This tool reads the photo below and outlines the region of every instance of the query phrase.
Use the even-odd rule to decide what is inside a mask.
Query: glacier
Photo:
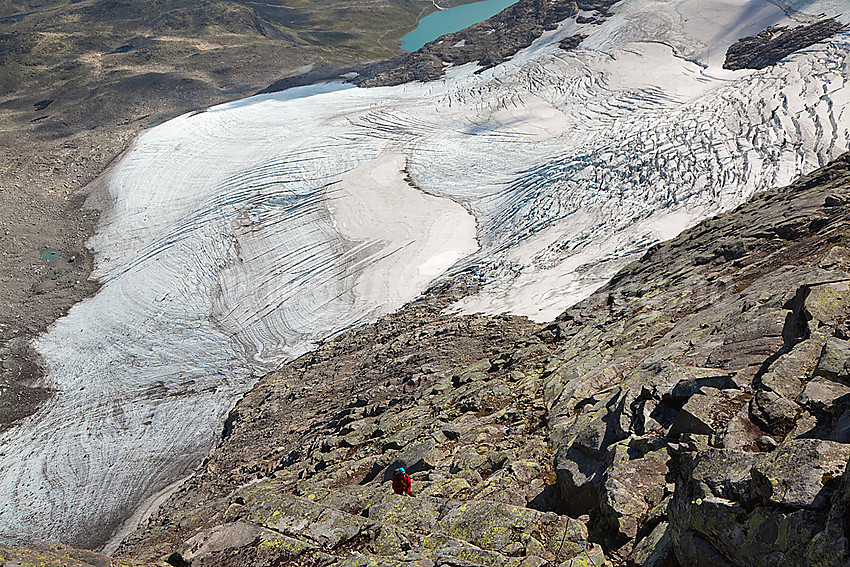
[[[89,205],[101,209],[100,227],[89,243],[96,255],[95,277],[104,283],[98,294],[76,306],[35,343],[58,394],[39,411],[0,436],[0,541],[54,540],[90,547],[102,546],[135,510],[191,471],[216,442],[229,409],[260,375],[309,350],[316,342],[400,308],[436,281],[472,269],[483,281],[481,290],[452,307],[456,312],[519,313],[544,322],[587,295],[652,245],[711,215],[735,207],[760,190],[787,183],[845,152],[850,144],[850,35],[846,31],[760,71],[728,71],[721,68],[727,46],[770,25],[813,22],[826,14],[848,22],[842,1],[622,0],[600,26],[566,21],[505,63],[483,71],[471,64],[448,69],[442,81],[365,89],[333,82],[252,97],[179,117],[146,132],[90,190]],[[579,49],[563,52],[557,43],[576,32],[587,36]]]

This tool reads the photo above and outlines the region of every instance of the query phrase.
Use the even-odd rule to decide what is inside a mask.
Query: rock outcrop
[[[847,199],[850,159],[844,159],[784,189],[763,194],[734,212],[702,223],[673,241],[653,249],[588,300],[566,312],[545,330],[560,344],[544,375],[547,407],[559,489],[572,514],[590,514],[593,532],[612,556],[633,564],[647,564],[647,546],[686,565],[847,564],[847,540],[834,525],[829,538],[826,524],[843,515],[842,483],[850,454],[846,429],[849,414],[844,365],[848,359],[846,325],[850,315],[850,256],[847,249]]]
[[[845,26],[833,18],[827,18],[811,24],[805,24],[790,28],[783,26],[771,26],[756,35],[742,38],[728,48],[723,67],[730,70],[751,69],[761,69],[775,64],[792,53],[828,38],[842,30]]]

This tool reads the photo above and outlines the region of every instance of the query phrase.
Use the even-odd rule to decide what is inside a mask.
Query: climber
[[[403,494],[410,495],[412,484],[411,479],[403,467],[400,467],[395,470],[392,483],[393,491],[397,494]]]

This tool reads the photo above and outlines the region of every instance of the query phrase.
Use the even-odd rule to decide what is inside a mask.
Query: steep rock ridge
[[[655,247],[599,291],[541,330],[525,325],[509,337],[496,334],[487,339],[514,344],[462,369],[420,358],[430,350],[455,343],[451,330],[470,322],[438,315],[420,316],[440,305],[433,298],[333,341],[265,379],[232,412],[221,444],[197,474],[119,550],[144,562],[176,554],[195,565],[258,565],[279,561],[286,565],[608,565],[844,565],[850,549],[844,524],[848,505],[850,321],[850,162],[849,155],[790,186],[762,194],[735,211],[704,222],[668,243]],[[297,401],[324,385],[362,390],[323,407],[309,426]],[[401,463],[414,474],[413,498],[391,495],[388,472]],[[351,361],[375,350],[379,379]],[[390,329],[392,357],[386,356],[384,335]],[[288,376],[314,376],[307,387]],[[401,322],[414,327],[397,335]],[[487,350],[481,342],[469,356]]]
[[[848,388],[844,367],[850,316],[850,217],[850,155],[838,161],[784,189],[762,194],[732,213],[702,223],[671,242],[655,248],[588,299],[563,314],[548,330],[561,343],[547,368],[545,392],[558,481],[563,499],[572,514],[590,513],[594,532],[617,556],[639,564],[635,557],[662,556],[672,548],[682,565],[845,565],[849,547],[839,525],[846,506],[845,484],[840,486],[850,455]]]

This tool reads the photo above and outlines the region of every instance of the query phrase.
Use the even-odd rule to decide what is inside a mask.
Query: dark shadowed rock
[[[673,554],[673,549],[671,536],[668,522],[660,522],[649,535],[641,540],[635,547],[628,559],[627,565],[631,567],[664,567],[665,564],[669,565],[668,560]]]
[[[728,49],[723,67],[727,69],[760,69],[774,64],[794,52],[830,37],[843,29],[843,25],[834,19],[830,18],[808,25],[801,25],[790,29],[782,26],[772,26],[756,35],[740,39]]]

